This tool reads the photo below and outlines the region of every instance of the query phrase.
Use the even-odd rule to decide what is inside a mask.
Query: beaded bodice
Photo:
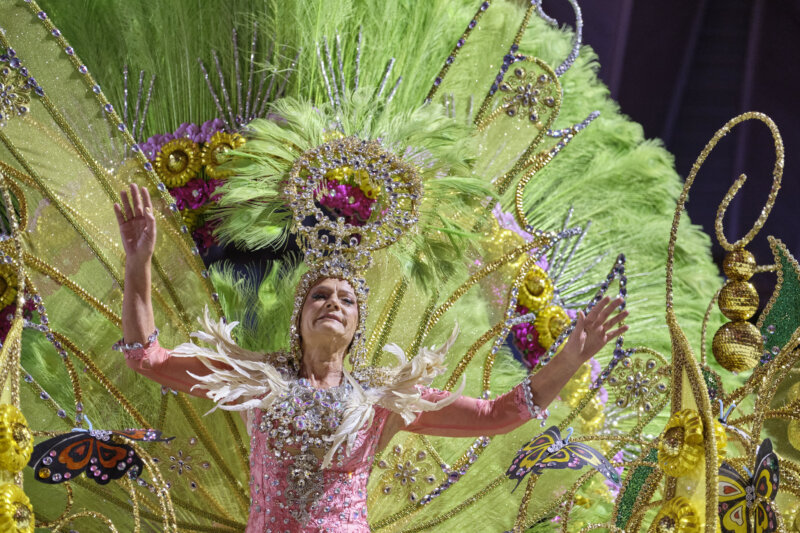
[[[360,429],[351,453],[347,456],[343,446],[337,450],[330,468],[322,469],[322,457],[330,449],[333,433],[341,422],[344,405],[353,387],[347,384],[325,390],[314,389],[306,379],[290,378],[288,388],[268,410],[255,409],[250,426],[251,438],[251,508],[247,532],[284,531],[369,531],[366,519],[366,486],[374,453],[388,412],[378,407],[372,425]]]

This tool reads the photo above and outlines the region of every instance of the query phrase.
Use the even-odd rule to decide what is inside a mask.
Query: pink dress
[[[337,453],[330,468],[316,471],[308,480],[311,498],[300,504],[291,495],[298,489],[289,486],[295,461],[280,459],[280,452],[284,447],[300,452],[300,443],[277,434],[272,419],[259,409],[252,410],[248,430],[251,436],[250,479],[251,504],[247,533],[280,532],[324,532],[369,533],[366,504],[367,494],[366,488],[377,446],[387,420],[394,413],[377,405],[371,426],[360,428],[351,454]],[[530,396],[527,402],[523,383],[493,401],[462,397],[440,410],[420,413],[414,421],[401,429],[426,435],[464,437],[501,434],[512,430],[531,419]],[[207,375],[210,371],[197,360],[173,357],[156,342],[147,348],[126,351],[126,363],[135,371],[168,387],[185,392],[198,382],[186,373]],[[433,389],[422,389],[423,398],[438,401],[451,393]],[[302,379],[293,387],[307,388],[313,395],[313,389]],[[204,396],[203,391],[196,389],[191,394]],[[293,443],[287,447],[284,443],[288,440]]]

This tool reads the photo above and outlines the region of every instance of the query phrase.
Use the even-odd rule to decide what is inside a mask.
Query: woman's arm
[[[511,391],[493,400],[482,400],[464,397],[437,411],[421,412],[412,423],[406,426],[400,416],[393,413],[387,421],[381,440],[381,445],[387,444],[396,431],[403,430],[434,436],[469,437],[507,433],[534,417],[543,417],[545,409],[582,364],[590,359],[606,344],[627,330],[627,326],[615,327],[628,315],[627,310],[612,316],[613,311],[624,302],[620,299],[612,301],[605,297],[586,315],[579,313],[575,328],[570,335],[561,352],[549,363],[527,378]],[[436,401],[446,397],[451,393],[432,389],[423,391],[423,399]]]
[[[125,342],[130,344],[139,343],[144,345],[155,330],[155,326],[151,300],[151,259],[154,251],[156,239],[156,226],[150,196],[146,188],[130,184],[130,202],[127,191],[121,191],[122,207],[118,204],[113,204],[120,230],[125,255],[125,281],[123,297],[122,323]]]
[[[205,375],[210,373],[209,369],[199,361],[191,358],[170,358],[170,353],[159,345],[155,337],[156,330],[151,300],[151,262],[156,240],[156,226],[150,196],[146,188],[131,184],[129,192],[121,191],[122,206],[115,203],[114,207],[126,256],[122,319],[122,326],[124,338],[122,346],[128,366],[139,373],[167,387],[205,398],[205,389],[190,389],[199,382],[187,374]]]

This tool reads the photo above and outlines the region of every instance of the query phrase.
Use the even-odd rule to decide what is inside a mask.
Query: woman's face
[[[336,278],[324,278],[319,281],[308,291],[302,309],[300,321],[300,332],[303,346],[307,346],[311,343],[326,343],[347,348],[352,340],[358,325],[358,307],[355,293],[349,282]]]

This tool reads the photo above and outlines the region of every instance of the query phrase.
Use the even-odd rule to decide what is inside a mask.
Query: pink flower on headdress
[[[218,201],[218,200],[221,195],[222,194],[216,193],[218,187],[223,184],[223,180],[210,178],[204,181],[204,192],[206,197],[208,198],[210,202],[214,202]]]
[[[334,215],[344,217],[348,223],[355,225],[363,225],[369,218],[372,212],[372,207],[376,200],[367,198],[359,187],[343,183],[327,180],[325,189],[320,190],[318,194],[319,203],[333,212]]]
[[[208,191],[208,187],[204,179],[198,178],[194,178],[181,187],[177,187],[170,190],[171,195],[175,198],[176,204],[179,210],[190,209],[197,209],[203,206],[209,200]]]
[[[217,241],[213,235],[213,232],[218,225],[218,221],[214,220],[215,221],[208,221],[193,232],[192,235],[197,245],[201,252],[205,252],[209,248],[217,244]]]
[[[547,351],[539,344],[538,339],[539,335],[532,321],[512,326],[512,341],[514,345],[521,353],[523,357],[523,363],[529,368],[533,368],[539,364],[541,358]],[[526,314],[530,311],[523,306],[518,306],[517,310],[518,314],[522,315]]]

